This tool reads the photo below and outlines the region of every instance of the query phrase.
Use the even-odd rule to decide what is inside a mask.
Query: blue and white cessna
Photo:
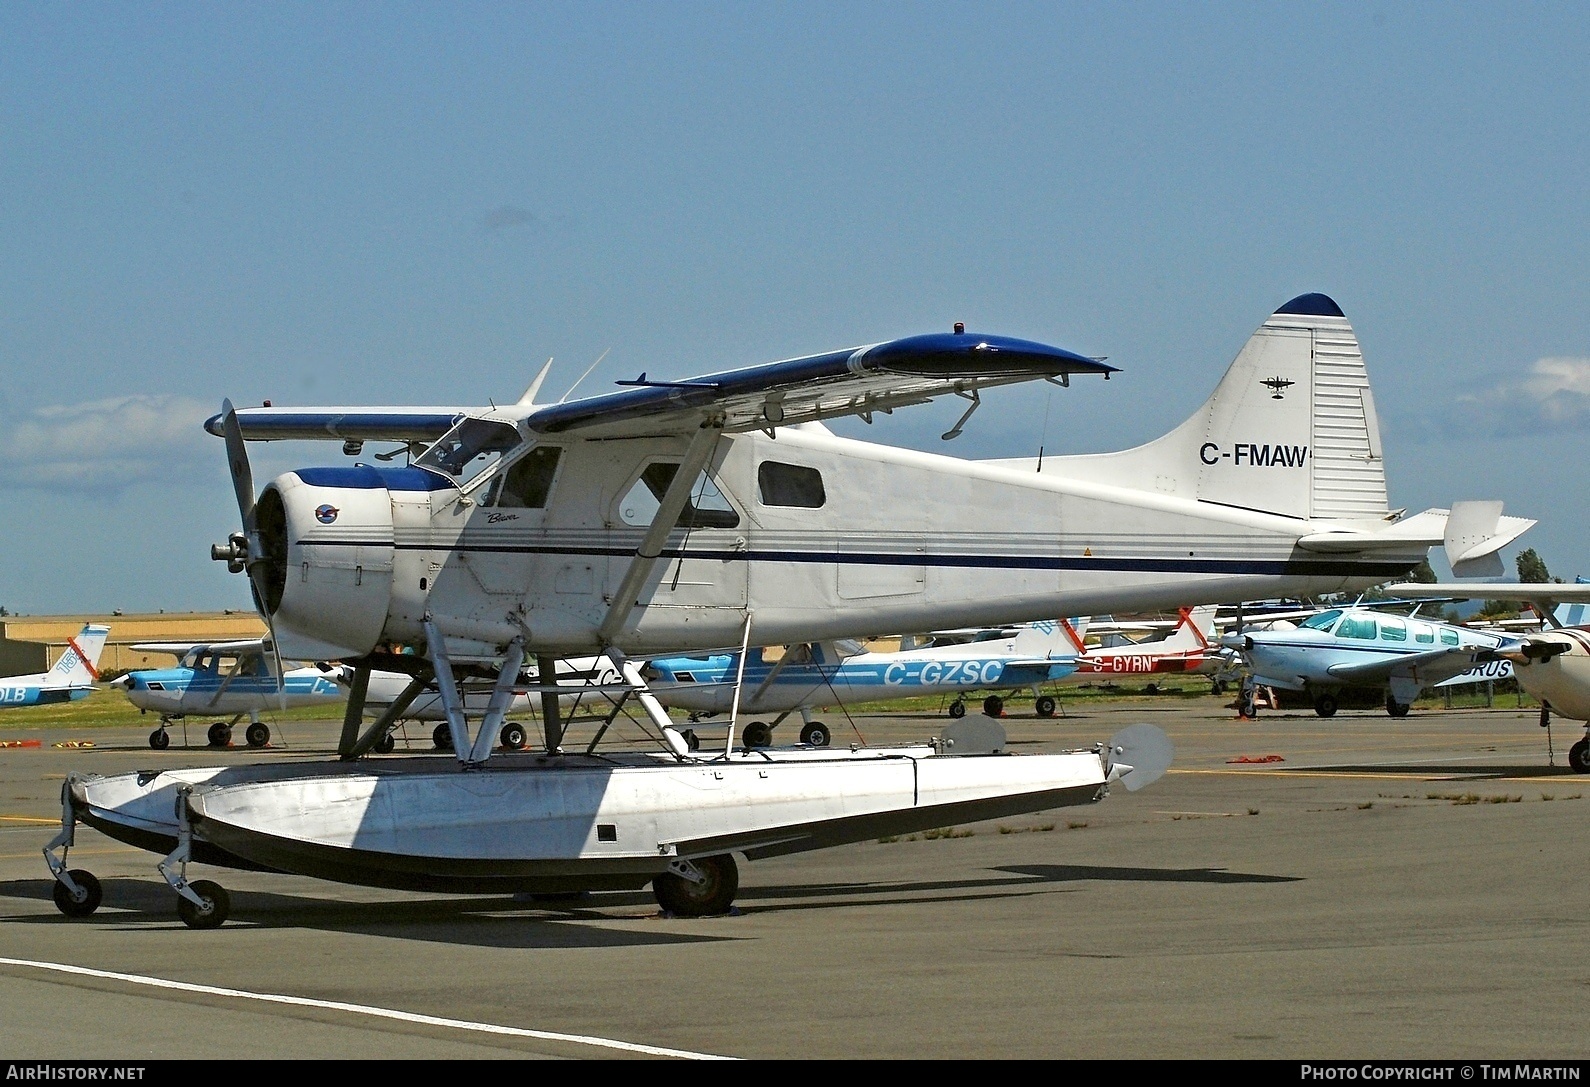
[[[94,691],[98,676],[97,665],[109,632],[108,626],[92,624],[85,625],[75,637],[69,638],[64,652],[49,671],[37,674],[0,677],[0,708],[15,708],[62,703],[82,699]]]
[[[1486,505],[1472,516],[1436,509],[1409,517],[1388,502],[1378,423],[1358,341],[1335,301],[1314,293],[1283,304],[1251,337],[1205,404],[1165,437],[1120,453],[980,462],[837,437],[822,421],[847,415],[873,422],[899,408],[953,395],[968,405],[946,440],[960,433],[988,387],[1112,373],[1104,362],[1049,345],[961,328],[678,380],[635,379],[620,390],[575,401],[535,402],[545,369],[518,402],[498,407],[224,407],[206,426],[225,440],[242,526],[211,554],[248,580],[282,655],[354,665],[339,754],[346,765],[73,784],[57,843],[64,849],[77,814],[112,832],[152,811],[170,822],[176,849],[162,865],[191,924],[216,925],[225,914],[224,893],[179,874],[197,851],[271,869],[378,886],[521,890],[652,886],[670,911],[726,910],[738,884],[734,853],[752,858],[1100,799],[1114,779],[1134,788],[1155,779],[1171,761],[1169,741],[1147,724],[1084,753],[1009,753],[997,720],[956,720],[932,744],[885,752],[811,747],[735,748],[735,721],[720,752],[693,752],[648,687],[637,658],[1044,619],[1363,589],[1409,572],[1442,542],[1460,577],[1532,524]],[[660,739],[653,754],[564,753],[555,660],[600,654],[612,660]],[[390,730],[386,713],[361,731],[364,677],[374,668],[407,672],[413,693],[434,686],[446,709],[460,773],[425,764],[364,768],[356,761]],[[311,467],[279,475],[256,496],[246,442],[330,438],[356,457],[367,442],[393,442],[416,453],[409,467]],[[492,752],[525,659],[536,658],[548,752],[540,757]],[[455,676],[460,670],[496,676],[491,704],[471,736]],[[63,911],[91,911],[92,891],[49,850]]]
[[[112,681],[141,712],[153,711],[161,715],[158,727],[149,735],[149,746],[160,751],[169,746],[168,724],[192,716],[231,718],[214,721],[207,729],[208,746],[228,747],[234,726],[245,717],[251,718],[244,735],[249,748],[263,748],[270,742],[271,730],[261,719],[262,712],[339,702],[345,695],[332,668],[310,666],[281,670],[264,639],[219,643],[141,643],[132,648],[148,652],[171,652],[180,659],[174,668],[133,670]]]
[[[995,691],[985,699],[984,712],[994,718],[1004,711],[1004,695],[1019,690],[1033,690],[1038,716],[1054,716],[1057,703],[1040,688],[1074,672],[1085,645],[1086,620],[1048,620],[1028,625],[1006,637],[892,652],[864,652],[854,643],[802,644],[770,660],[764,649],[752,648],[742,658],[739,651],[702,657],[659,658],[648,661],[642,672],[649,688],[664,706],[691,711],[692,719],[738,710],[749,715],[775,715],[773,722],[751,721],[742,732],[748,746],[766,746],[772,743],[772,730],[793,712],[802,715],[801,743],[825,747],[832,737],[827,724],[812,717],[813,707],[889,700],[937,694],[953,695],[950,716],[965,716],[964,695],[972,691]]]
[[[1386,712],[1393,717],[1406,716],[1413,701],[1427,688],[1509,677],[1512,665],[1499,654],[1522,643],[1512,636],[1410,616],[1396,615],[1363,606],[1325,609],[1295,625],[1282,623],[1265,630],[1227,633],[1221,644],[1240,652],[1256,684],[1311,693],[1317,715],[1328,718],[1337,712],[1339,691],[1344,687],[1384,687]]]

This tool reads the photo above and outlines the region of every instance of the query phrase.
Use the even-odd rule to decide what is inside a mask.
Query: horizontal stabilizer
[[[1455,576],[1462,577],[1486,576],[1499,577],[1503,571],[1498,551],[1535,524],[1534,520],[1502,516],[1503,503],[1499,501],[1455,502],[1448,517],[1443,541],[1446,555]]]

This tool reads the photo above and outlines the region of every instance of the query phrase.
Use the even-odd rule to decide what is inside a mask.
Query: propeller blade
[[[250,532],[254,529],[255,491],[245,443],[231,400],[225,399],[222,406],[223,428],[229,466],[244,531]]]

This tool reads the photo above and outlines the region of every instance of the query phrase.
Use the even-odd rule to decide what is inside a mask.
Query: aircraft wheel
[[[1224,681],[1214,680],[1211,684],[1211,694],[1218,696],[1224,694],[1227,689],[1227,685]]]
[[[245,732],[245,738],[248,746],[254,748],[263,748],[269,744],[271,734],[268,725],[256,722],[249,725]]]
[[[207,734],[208,745],[214,747],[225,747],[230,745],[232,732],[231,727],[224,722],[215,722],[209,728]]]
[[[442,722],[433,729],[432,739],[434,748],[439,751],[450,751],[454,748],[448,723]]]
[[[229,895],[221,886],[211,881],[201,880],[189,884],[190,888],[206,903],[204,907],[197,906],[184,896],[178,896],[178,914],[182,921],[192,929],[211,929],[219,927],[227,918],[230,908]]]
[[[1057,707],[1057,701],[1051,696],[1045,695],[1038,697],[1035,701],[1035,710],[1039,716],[1047,718],[1055,715]]]
[[[1338,708],[1338,701],[1333,695],[1323,694],[1316,697],[1314,704],[1315,711],[1318,716],[1327,718],[1335,715]]]
[[[800,733],[801,742],[814,747],[828,747],[831,742],[831,732],[823,722],[814,721],[805,724]]]
[[[1568,761],[1571,768],[1578,773],[1590,773],[1590,738],[1583,738],[1571,746],[1568,753]]]
[[[509,721],[502,726],[499,736],[502,747],[509,750],[522,750],[525,746],[527,739],[526,731],[521,723]]]
[[[693,752],[699,750],[700,744],[699,738],[693,729],[687,728],[681,732],[681,736],[685,740],[688,750]]]
[[[66,874],[79,886],[79,893],[75,894],[63,883],[58,880],[53,884],[53,901],[63,915],[74,918],[86,917],[95,912],[102,902],[102,887],[97,878],[85,870],[73,869]]]
[[[1004,702],[1002,697],[997,695],[990,695],[985,698],[983,702],[983,712],[986,716],[993,717],[998,717],[1002,715],[1004,708]]]
[[[767,747],[772,745],[772,728],[764,722],[754,721],[746,725],[743,734],[743,742],[746,747]]]
[[[395,748],[395,738],[392,733],[388,732],[374,743],[372,750],[378,754],[390,754]]]
[[[1398,702],[1388,693],[1385,709],[1389,716],[1396,718],[1406,717],[1411,709],[1410,705]]]
[[[966,710],[964,703],[958,699],[952,702],[948,708],[948,716],[954,719],[959,719],[965,716]]]
[[[738,890],[738,867],[731,855],[725,854],[692,860],[692,864],[703,878],[701,883],[693,883],[671,872],[660,874],[653,881],[653,891],[658,902],[666,912],[679,917],[699,917],[727,913]]]
[[[170,736],[164,728],[153,730],[150,735],[148,741],[151,748],[155,750],[164,750],[168,748],[170,744]]]

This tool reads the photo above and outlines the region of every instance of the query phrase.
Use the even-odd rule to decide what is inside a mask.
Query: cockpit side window
[[[437,441],[415,461],[415,465],[445,474],[462,489],[519,446],[523,440],[516,428],[506,423],[476,419],[465,419]]]
[[[773,461],[763,461],[758,468],[759,495],[762,503],[769,506],[809,508],[820,508],[827,502],[821,472],[814,468]]]
[[[1377,638],[1377,624],[1373,618],[1349,616],[1343,619],[1336,631],[1336,637],[1343,638],[1373,640]]]
[[[532,449],[513,464],[492,484],[483,505],[504,508],[542,509],[546,507],[552,485],[560,460],[562,449],[557,446],[539,446]]]
[[[619,514],[624,523],[635,526],[649,526],[679,468],[678,463],[658,461],[647,466],[619,504]],[[693,528],[732,528],[739,525],[740,520],[737,512],[704,470],[692,486],[690,496],[676,522],[676,527]]]

